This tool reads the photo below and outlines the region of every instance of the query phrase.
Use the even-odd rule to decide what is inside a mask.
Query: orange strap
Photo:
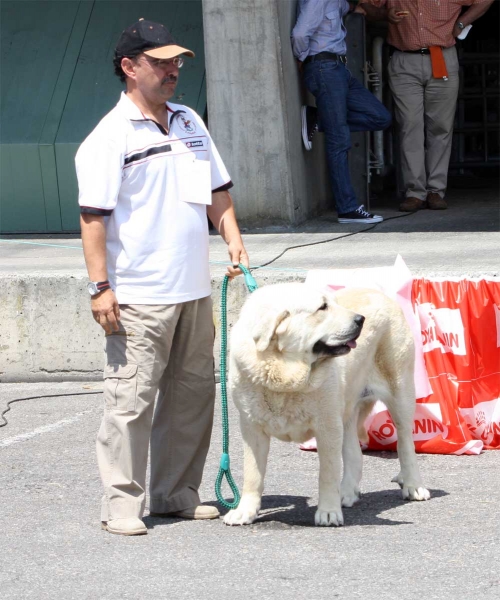
[[[430,47],[429,46],[433,76],[435,78],[448,80],[448,75],[447,68],[442,49],[440,46],[434,46]]]

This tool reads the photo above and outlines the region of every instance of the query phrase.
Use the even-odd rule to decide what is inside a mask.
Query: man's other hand
[[[463,32],[463,29],[458,26],[458,22],[460,21],[457,21],[454,26],[453,33],[453,37],[456,38]]]
[[[406,11],[399,8],[390,8],[387,13],[387,18],[389,22],[393,24],[397,24],[407,17],[409,15],[409,11]]]
[[[101,326],[108,335],[114,331],[118,331],[119,327],[120,311],[118,302],[114,293],[110,288],[100,293],[91,299],[91,308],[93,316],[97,323],[101,325]]]

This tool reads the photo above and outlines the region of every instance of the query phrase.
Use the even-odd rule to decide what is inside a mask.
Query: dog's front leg
[[[341,480],[343,427],[341,414],[336,415],[331,413],[322,416],[316,433],[317,447],[320,465],[319,472],[319,495],[318,508],[315,514],[315,524],[319,526],[340,526],[344,524],[341,506],[340,485]]]
[[[250,421],[242,414],[240,419],[244,450],[244,481],[242,497],[237,508],[230,511],[223,517],[226,525],[243,525],[250,524],[257,518],[261,503],[261,499],[264,487],[264,480],[270,443],[270,439],[259,426]]]

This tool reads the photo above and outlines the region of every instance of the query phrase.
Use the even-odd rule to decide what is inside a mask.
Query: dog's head
[[[266,286],[254,292],[243,308],[237,327],[239,331],[236,337],[241,340],[242,328],[252,336],[257,356],[268,364],[281,365],[281,369],[288,372],[294,369],[303,372],[304,377],[308,377],[312,365],[326,359],[344,355],[356,347],[356,341],[362,330],[364,317],[337,304],[332,293],[318,290],[301,283],[289,283]]]
[[[337,304],[333,294],[308,288],[305,284],[283,284],[273,287],[269,299],[275,301],[271,304],[265,301],[266,309],[254,323],[253,336],[258,352],[264,352],[274,340],[279,352],[300,355],[310,355],[313,359],[345,355],[356,347],[356,340],[361,333],[364,317]]]

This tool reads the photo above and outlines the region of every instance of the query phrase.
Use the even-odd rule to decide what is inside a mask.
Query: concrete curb
[[[86,275],[77,276],[34,273],[21,276],[5,275],[1,276],[0,295],[0,382],[88,381],[101,379],[104,361],[103,352],[104,333],[92,319],[86,287],[88,280]],[[243,278],[239,277],[228,286],[228,328],[232,325],[248,294]],[[306,273],[260,273],[256,271],[255,277],[259,286],[288,281],[303,281]],[[212,278],[212,295],[214,303],[214,321],[218,332],[220,328],[220,298],[223,276]],[[216,368],[218,372],[220,341],[217,337],[214,350]]]

